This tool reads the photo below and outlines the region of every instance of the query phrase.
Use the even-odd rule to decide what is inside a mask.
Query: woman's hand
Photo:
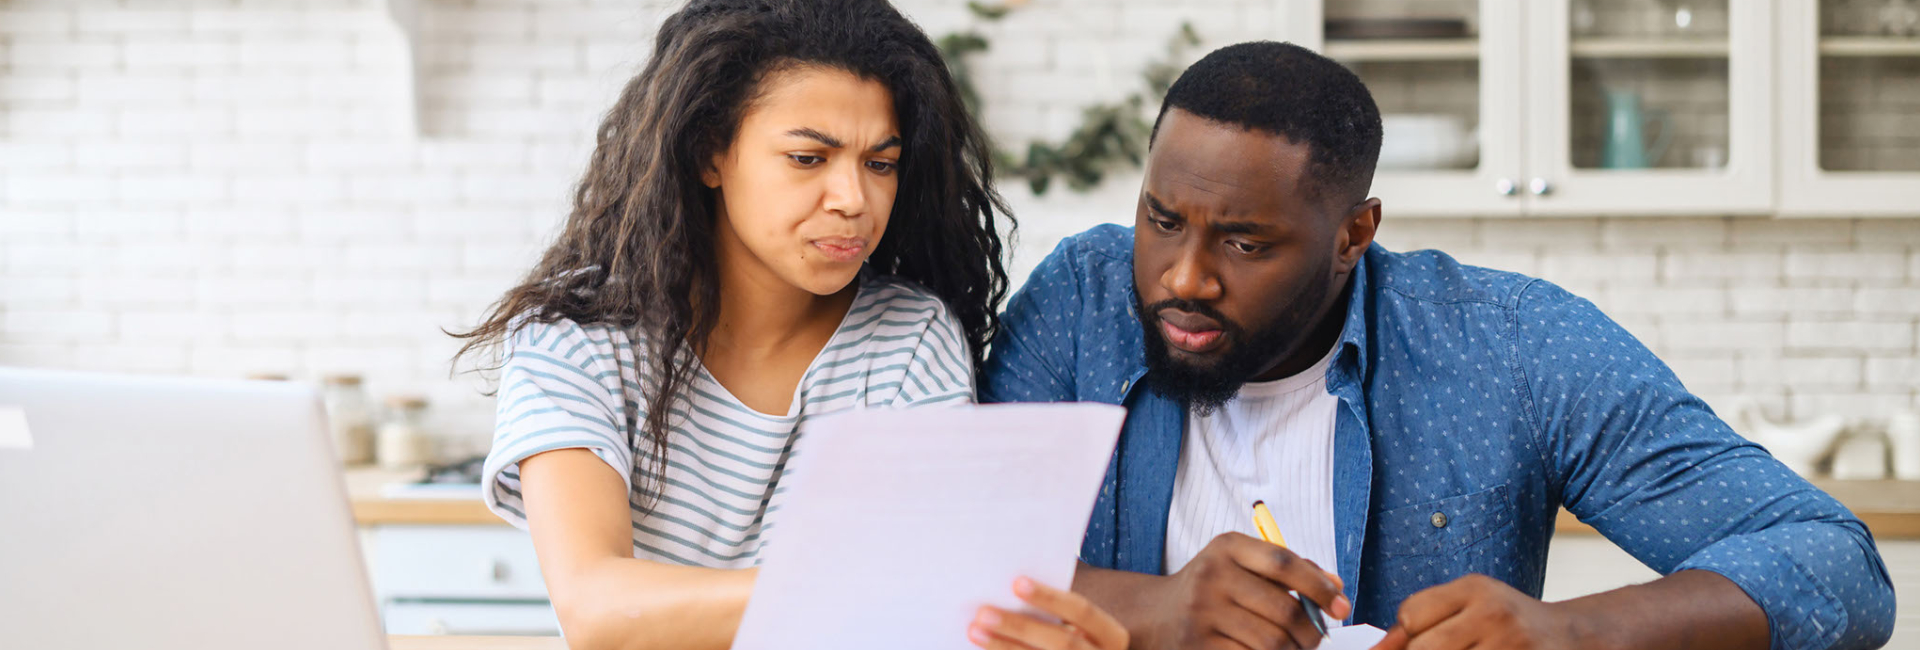
[[[1115,618],[1078,594],[1042,585],[1022,576],[1014,581],[1013,590],[1024,602],[1061,619],[1061,624],[1049,623],[1034,617],[989,606],[982,606],[967,631],[974,645],[991,650],[1126,650],[1129,643],[1129,633]]]

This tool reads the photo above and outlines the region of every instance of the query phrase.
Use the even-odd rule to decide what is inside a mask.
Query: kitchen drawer
[[[545,601],[547,597],[534,549],[528,534],[514,528],[486,525],[465,526],[445,525],[385,525],[370,530],[372,545],[372,575],[376,593],[383,602],[399,599],[460,599]]]
[[[557,636],[560,630],[555,614],[546,603],[401,601],[388,603],[381,609],[387,633],[397,635],[545,636]]]

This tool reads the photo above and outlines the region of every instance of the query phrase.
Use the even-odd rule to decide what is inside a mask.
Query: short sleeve
[[[596,340],[573,321],[562,320],[551,323],[528,322],[508,337],[496,403],[496,422],[493,441],[482,472],[483,498],[489,509],[514,526],[526,528],[518,463],[532,455],[560,449],[577,448],[589,450],[615,470],[630,491],[633,456],[624,416],[624,386],[617,355],[610,340]]]
[[[952,313],[943,302],[933,299],[938,305],[913,350],[900,391],[892,403],[896,407],[917,406],[935,404],[965,404],[973,402],[975,377],[969,345]]]

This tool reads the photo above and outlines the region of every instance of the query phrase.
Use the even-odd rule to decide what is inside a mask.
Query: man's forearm
[[[1739,586],[1719,574],[1702,570],[1686,570],[1649,582],[1553,604],[1568,614],[1582,647],[1648,650],[1667,648],[1680,649],[1720,649],[1763,650],[1769,647],[1770,635],[1766,613]]]

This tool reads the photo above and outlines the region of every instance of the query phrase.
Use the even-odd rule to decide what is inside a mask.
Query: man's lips
[[[1184,351],[1195,353],[1204,353],[1217,345],[1222,337],[1223,331],[1217,321],[1200,315],[1169,309],[1158,313],[1161,329],[1169,344]]]
[[[849,262],[860,261],[863,257],[869,243],[865,238],[857,237],[825,237],[811,240],[811,244],[829,259],[836,262]]]

